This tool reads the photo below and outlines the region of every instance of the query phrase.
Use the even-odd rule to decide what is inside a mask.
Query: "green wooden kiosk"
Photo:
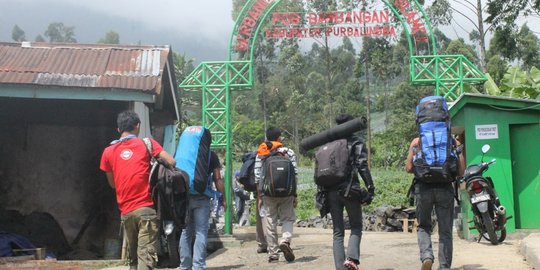
[[[507,222],[507,232],[511,233],[519,229],[540,229],[540,100],[529,100],[474,94],[463,94],[451,105],[450,112],[453,133],[463,138],[466,146],[465,152],[466,164],[479,163],[482,157],[481,148],[484,144],[490,144],[491,150],[485,155],[484,160],[498,159],[485,174],[491,176],[502,203],[507,208],[507,215],[514,217]],[[458,222],[458,231],[463,238],[469,239],[478,234],[475,230],[471,235],[469,220],[473,219],[467,191],[460,191],[461,207]]]

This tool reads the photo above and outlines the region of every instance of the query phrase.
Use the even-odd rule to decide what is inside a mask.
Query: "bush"
[[[377,168],[372,170],[373,180],[376,188],[374,201],[369,205],[364,207],[364,212],[369,213],[375,208],[382,205],[403,206],[408,206],[408,200],[406,194],[412,181],[412,174],[407,174],[404,170]],[[315,202],[314,198],[316,191],[316,187],[313,181],[313,170],[310,168],[299,168],[299,177],[298,206],[296,210],[298,219],[304,220],[314,215],[318,215],[319,213],[315,206]],[[362,180],[360,180],[363,187],[365,186]]]
[[[372,172],[376,189],[375,193],[375,197],[371,205],[364,207],[364,212],[371,212],[375,208],[382,205],[403,206],[408,206],[408,200],[406,194],[411,184],[413,176],[411,174],[407,174],[403,168],[403,170],[389,169],[374,169]]]
[[[299,190],[297,199],[298,203],[296,210],[296,214],[297,220],[306,220],[313,216],[319,215],[319,211],[315,206],[315,199],[316,189],[314,188],[303,190]]]
[[[412,181],[412,175],[407,173],[403,170],[376,168],[371,171],[376,189],[374,201],[369,205],[363,207],[364,213],[371,213],[376,207],[384,205],[400,206],[409,207],[406,195]],[[304,167],[299,169],[298,180],[299,191],[298,189],[298,204],[296,210],[297,220],[308,220],[310,217],[319,215],[319,211],[315,206],[315,195],[317,191],[316,185],[313,182],[313,169]],[[252,203],[250,223],[255,225],[255,203]],[[364,186],[362,179],[361,181],[362,186]]]

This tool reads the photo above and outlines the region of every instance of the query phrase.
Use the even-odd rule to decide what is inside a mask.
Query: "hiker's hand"
[[[367,187],[368,191],[371,195],[373,198],[375,191],[375,187],[372,185],[371,185]]]
[[[368,192],[369,195],[362,201],[362,205],[367,205],[371,204],[372,200],[373,200],[374,194],[370,192]]]
[[[293,207],[296,208],[298,204],[298,201],[296,196],[295,195],[293,202]]]

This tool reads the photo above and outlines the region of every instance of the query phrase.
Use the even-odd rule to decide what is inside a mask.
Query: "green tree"
[[[506,27],[502,28],[497,28],[490,42],[490,45],[488,55],[492,56],[495,55],[499,55],[508,61],[511,61],[517,57],[517,49],[516,32],[513,27]]]
[[[517,19],[521,16],[526,16],[533,15],[537,16],[540,15],[540,0],[489,0],[487,4],[487,12],[489,15],[486,19],[487,22],[492,23],[498,27],[503,27],[514,26]]]
[[[263,128],[263,124],[261,120],[251,120],[248,116],[236,113],[233,113],[233,124],[232,131],[234,140],[232,141],[235,154],[238,156],[243,153],[256,150],[258,144],[264,141],[265,132]]]
[[[453,11],[449,1],[445,0],[436,1],[430,6],[426,10],[429,20],[433,27],[436,27],[440,25],[448,25],[451,23],[453,16]]]
[[[403,168],[410,142],[413,138],[417,136],[417,128],[415,124],[415,109],[418,102],[421,98],[433,94],[433,87],[423,87],[413,86],[406,82],[402,82],[395,88],[395,94],[391,96],[390,125],[392,128],[388,129],[381,133],[375,134],[373,140],[373,164],[375,167],[392,168]]]
[[[182,105],[178,107],[182,109],[182,122],[179,126],[180,133],[186,127],[194,124],[200,122],[200,112],[202,111],[201,104],[201,93],[198,91],[183,91],[183,89],[180,89],[179,101]],[[180,54],[173,51],[174,76],[175,75],[177,86],[187,77],[190,72],[194,70],[193,59],[188,59],[184,54]]]
[[[120,42],[120,37],[118,33],[113,31],[108,31],[103,38],[99,39],[97,43],[106,44],[119,44]]]
[[[14,26],[12,30],[12,39],[17,42],[27,41],[26,40],[25,31],[21,29],[18,25],[14,25]]]
[[[456,26],[466,31],[470,31],[469,34],[471,41],[478,45],[479,53],[479,58],[478,65],[485,71],[488,58],[486,52],[486,35],[492,30],[493,24],[486,24],[484,19],[485,13],[485,9],[483,5],[484,0],[456,0],[452,1],[448,0],[438,0],[432,2],[432,6],[427,8],[428,16],[434,26],[443,25],[449,25]],[[462,24],[464,19],[473,27],[471,32],[469,27],[464,27]]]
[[[452,40],[448,45],[445,51],[443,52],[446,54],[459,54],[463,55],[468,58],[468,59],[474,63],[478,64],[479,63],[479,59],[475,52],[474,47],[468,44],[466,44],[463,38],[457,38],[459,39]]]
[[[375,76],[377,82],[381,82],[383,85],[383,91],[384,95],[383,100],[383,109],[385,113],[385,125],[389,124],[388,120],[389,108],[388,100],[389,96],[389,82],[396,74],[399,68],[393,65],[392,58],[393,51],[392,46],[388,40],[383,38],[369,38],[365,40],[368,41],[368,45],[364,48],[369,48],[369,52],[364,52],[365,55],[367,53],[371,55],[371,61],[369,64],[374,76]]]
[[[445,35],[440,29],[436,28],[433,31],[434,36],[437,41],[437,44],[436,44],[438,52],[444,52],[452,40]]]
[[[45,37],[49,38],[49,42],[57,42],[72,43],[76,43],[77,41],[75,38],[74,26],[65,26],[63,23],[59,22],[53,22],[55,23],[50,23],[47,29],[44,33]]]
[[[517,41],[518,57],[522,62],[524,70],[528,70],[535,66],[540,69],[540,42],[538,37],[531,31],[529,27],[525,23],[521,29],[517,36]]]
[[[493,55],[489,60],[487,64],[487,70],[494,82],[498,85],[501,81],[509,66],[507,61],[503,59],[500,55]]]
[[[38,34],[35,39],[35,42],[46,42],[46,41],[41,34]]]

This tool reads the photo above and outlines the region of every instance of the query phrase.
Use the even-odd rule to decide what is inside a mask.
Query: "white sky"
[[[53,2],[68,3],[74,5],[78,5],[90,9],[131,20],[138,21],[150,26],[173,30],[188,35],[201,35],[213,38],[223,38],[228,39],[234,23],[231,16],[232,4],[232,0],[47,0]]]

